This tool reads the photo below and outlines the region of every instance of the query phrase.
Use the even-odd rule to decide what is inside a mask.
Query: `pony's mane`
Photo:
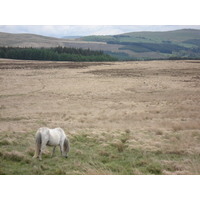
[[[64,143],[63,147],[64,145],[64,151],[69,151],[69,140],[66,138],[65,137]]]

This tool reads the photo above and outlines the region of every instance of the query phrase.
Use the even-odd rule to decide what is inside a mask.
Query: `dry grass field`
[[[200,174],[200,61],[152,61],[130,62],[94,63],[52,62],[8,60],[0,59],[0,174],[168,174]],[[60,156],[58,148],[54,157],[50,158],[52,147],[47,147],[42,162],[32,158],[34,151],[34,136],[37,129],[44,126],[51,128],[60,127],[64,129],[71,142],[71,149],[68,160]]]

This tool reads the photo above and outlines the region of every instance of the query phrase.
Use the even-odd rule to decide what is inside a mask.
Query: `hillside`
[[[105,42],[108,44],[124,45],[118,49],[118,55],[120,51],[122,53],[127,53],[129,57],[136,58],[167,58],[179,57],[182,58],[186,57],[193,58],[200,58],[200,30],[190,29],[184,29],[180,30],[161,32],[133,32],[129,33],[110,36],[90,36],[81,38],[81,40],[86,41],[92,41]]]
[[[200,59],[200,30],[190,29],[184,29],[180,30],[161,32],[134,32],[116,35],[102,36],[90,36],[79,38],[67,39],[55,38],[32,34],[16,34],[4,33],[0,32],[0,47],[4,46],[15,47],[28,47],[39,48],[43,47],[47,48],[60,46],[65,47],[69,47],[86,49],[97,50],[101,50],[110,55],[116,57],[121,60],[134,60],[157,59],[168,59],[183,58]]]
[[[83,41],[72,39],[74,40],[69,39],[65,39],[49,37],[39,35],[31,34],[16,34],[6,33],[0,32],[0,47],[27,47],[40,48],[42,47],[47,48],[60,46],[65,47],[80,48],[94,50],[100,51],[99,50],[114,52],[112,51],[117,51],[123,45],[116,45],[108,44],[104,42],[87,41]]]
[[[31,34],[16,34],[6,33],[0,32],[0,46],[18,47],[46,47],[57,46],[58,44],[62,44],[63,41],[60,41],[59,39],[51,37],[47,37],[39,35]]]
[[[110,36],[92,36],[82,37],[81,40],[86,41],[93,41],[106,42],[111,41],[130,42],[156,43],[160,43],[168,41],[176,43],[180,43],[191,39],[200,39],[200,30],[192,29],[180,29],[182,30],[168,31],[160,32],[162,31],[153,32],[149,31],[139,32],[134,32],[116,35]]]
[[[61,46],[69,47],[82,48],[86,49],[91,48],[91,50],[100,50],[103,45],[107,43],[98,42],[90,41],[92,42],[84,41],[79,41],[68,39],[57,38],[53,37],[49,37],[40,35],[32,34],[16,34],[0,32],[0,46],[19,47],[29,47],[38,48],[45,47],[45,48]]]

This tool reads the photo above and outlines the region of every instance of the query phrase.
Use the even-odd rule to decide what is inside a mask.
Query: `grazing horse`
[[[61,155],[65,156],[67,159],[69,153],[70,145],[69,141],[64,131],[60,128],[51,129],[44,127],[41,128],[40,127],[36,133],[36,143],[35,154],[33,157],[33,158],[37,158],[39,155],[39,160],[42,160],[42,154],[44,150],[46,145],[55,147],[53,149],[52,156],[53,156],[55,152],[56,146],[60,145],[60,149]]]

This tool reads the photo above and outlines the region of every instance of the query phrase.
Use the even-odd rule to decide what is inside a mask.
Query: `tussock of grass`
[[[7,159],[13,161],[19,162],[24,160],[25,158],[24,154],[21,152],[13,150],[14,151],[8,152],[4,152],[3,157],[5,159]]]
[[[111,144],[118,149],[118,152],[123,152],[124,148],[124,144],[121,140],[117,139],[113,140],[113,142]]]
[[[34,156],[35,148],[34,147],[30,147],[24,151],[26,152],[26,153],[31,156]]]
[[[197,121],[184,121],[177,123],[173,123],[172,126],[172,130],[176,132],[182,130],[199,130],[200,128],[200,123]]]
[[[11,141],[7,139],[2,139],[4,140],[0,140],[0,145],[9,145],[13,143]]]
[[[55,175],[66,175],[66,170],[62,168],[58,168],[60,169],[55,169],[53,173]]]
[[[84,152],[82,150],[78,149],[76,149],[75,154],[76,155],[84,155]]]
[[[32,170],[33,174],[39,175],[42,174],[42,170],[40,166],[34,165]]]

